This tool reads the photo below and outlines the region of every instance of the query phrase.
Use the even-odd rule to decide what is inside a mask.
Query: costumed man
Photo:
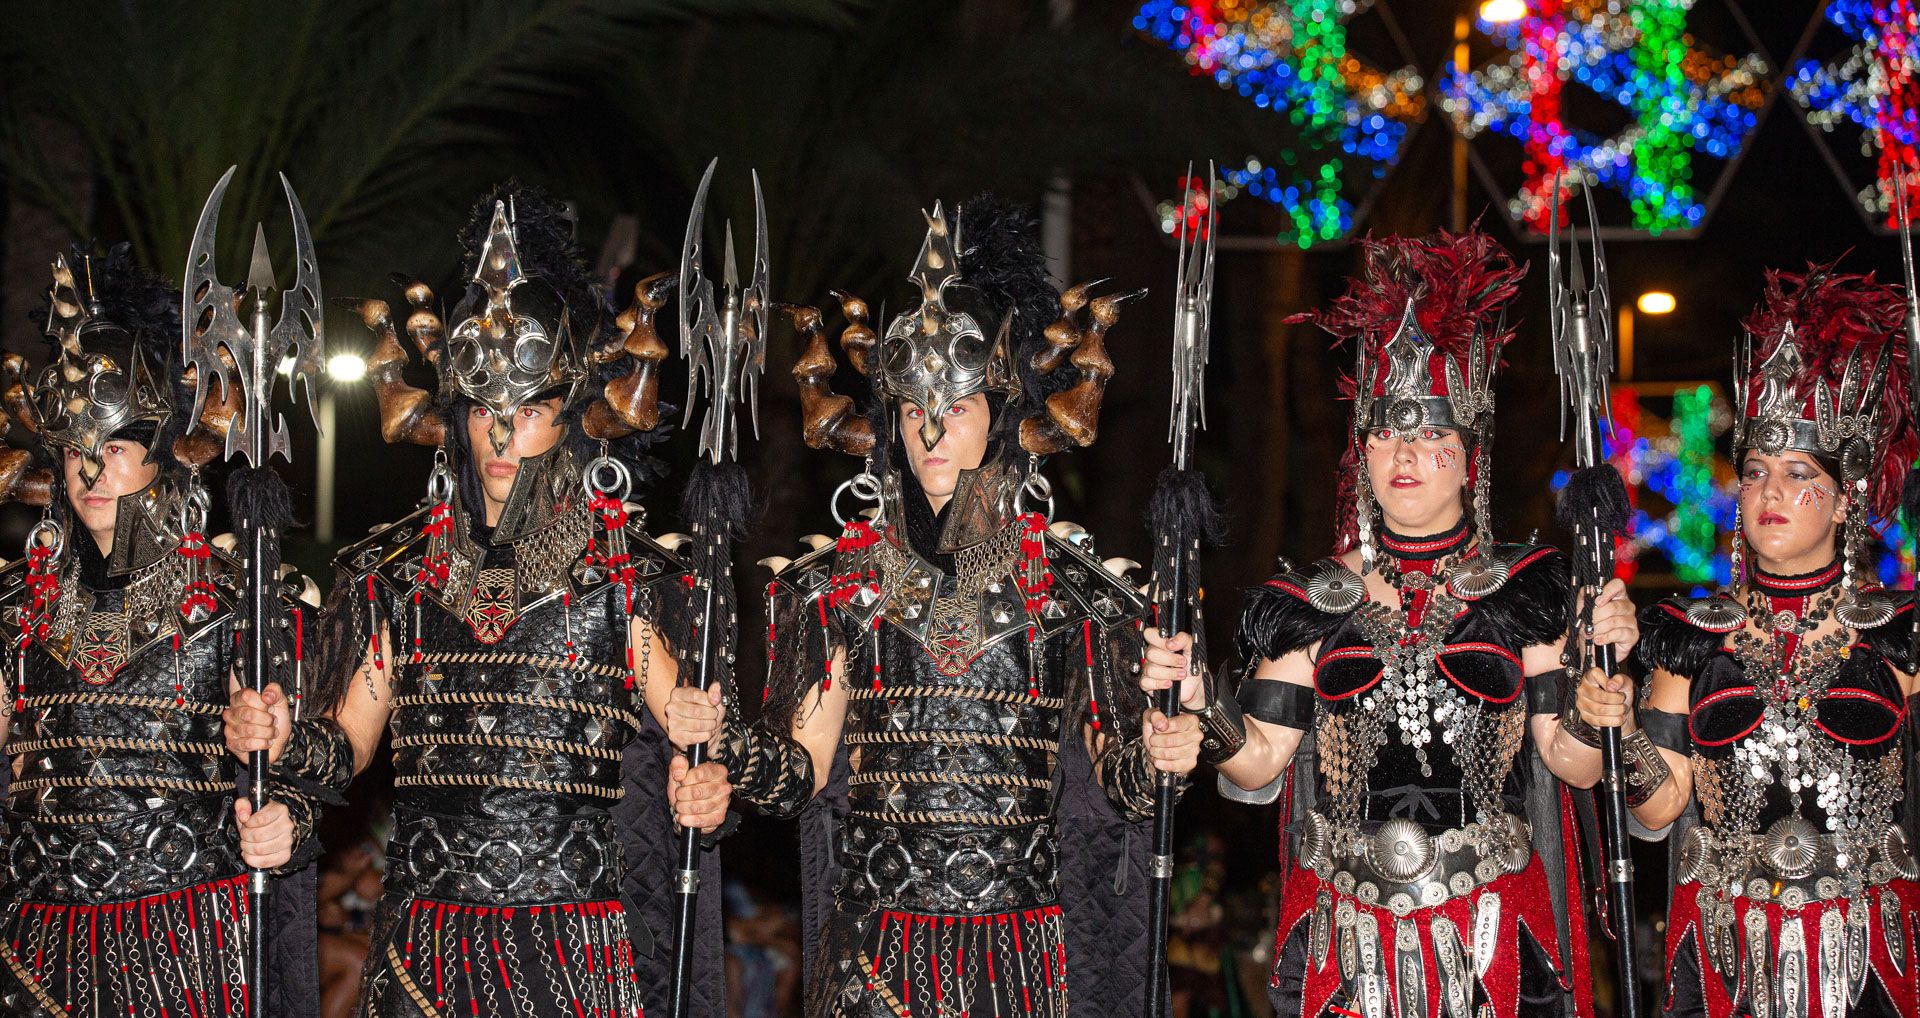
[[[387,439],[438,447],[423,507],[339,554],[322,661],[338,707],[288,734],[280,700],[239,695],[229,733],[236,752],[261,747],[311,757],[322,744],[363,770],[390,731],[396,794],[383,897],[373,924],[360,1006],[367,1015],[578,1014],[631,1018],[667,998],[675,824],[664,803],[670,756],[659,719],[676,674],[676,627],[685,616],[685,571],[671,551],[648,536],[631,488],[656,472],[646,448],[662,438],[657,370],[666,353],[652,322],[674,280],[669,274],[640,281],[634,305],[615,320],[589,275],[564,207],[542,191],[507,184],[481,202],[463,235],[469,284],[446,332],[428,286],[409,281],[406,332],[440,379],[437,395],[404,382],[408,357],[387,304],[369,299],[358,306],[378,345],[369,365]],[[718,1016],[723,1010],[717,891],[700,899],[693,1013]],[[693,783],[716,794],[723,815],[726,785],[694,774]],[[708,886],[718,888],[717,860],[708,857]]]
[[[233,406],[214,399],[191,421],[192,383],[181,370],[181,294],[132,264],[124,244],[103,255],[78,247],[55,259],[45,321],[51,360],[29,379],[18,355],[5,358],[7,415],[34,439],[32,451],[0,451],[0,485],[6,496],[49,508],[29,536],[25,557],[0,573],[0,611],[9,630],[4,706],[9,757],[6,850],[10,873],[0,914],[0,1007],[7,1015],[242,1014],[249,1002],[247,866],[303,874],[277,883],[269,897],[270,994],[265,1014],[313,1015],[315,986],[311,828],[322,792],[276,770],[269,782],[272,803],[259,811],[235,796],[238,765],[223,744],[221,713],[234,679],[243,567],[207,537],[211,502],[198,473],[220,450]],[[317,610],[317,591],[305,579],[288,575],[268,617],[280,685],[297,693],[305,676],[303,632]]]
[[[1748,337],[1734,377],[1739,409],[1733,442],[1738,482],[1732,587],[1707,598],[1670,598],[1645,609],[1640,659],[1649,670],[1649,693],[1637,714],[1622,717],[1624,737],[1657,746],[1637,818],[1650,829],[1666,829],[1674,864],[1667,944],[1667,1013],[1688,1018],[1838,1018],[1843,1015],[1915,1016],[1920,967],[1915,921],[1920,908],[1920,872],[1909,827],[1916,813],[1910,708],[1917,684],[1911,592],[1882,590],[1867,567],[1875,519],[1889,519],[1900,503],[1903,475],[1920,450],[1909,403],[1904,298],[1895,288],[1825,266],[1769,274],[1762,302],[1744,322]],[[1625,712],[1632,686],[1583,686],[1577,703]]]
[[[780,570],[770,588],[770,674],[763,716],[750,726],[716,698],[677,689],[668,727],[676,746],[706,742],[740,798],[771,816],[805,815],[803,841],[808,1015],[1065,1014],[1069,996],[1090,1013],[1132,1013],[1144,992],[1144,833],[1132,826],[1153,812],[1156,767],[1182,775],[1192,768],[1200,737],[1194,722],[1148,715],[1135,681],[1145,607],[1134,587],[1103,567],[1082,527],[1049,521],[1050,497],[1039,459],[1094,440],[1100,398],[1112,369],[1103,341],[1125,295],[1091,299],[1086,285],[1060,293],[1048,282],[1031,214],[984,199],[962,206],[953,228],[937,204],[912,278],[921,299],[875,337],[865,303],[842,294],[844,350],[874,386],[866,415],[828,388],[835,367],[817,310],[786,308],[808,343],[796,367],[808,444],[868,458],[867,470],[843,486],[879,505]]]
[[[1183,705],[1205,718],[1224,793],[1254,803],[1285,795],[1281,903],[1270,992],[1277,1015],[1418,1018],[1590,1014],[1592,1005],[1570,801],[1561,783],[1590,788],[1600,777],[1599,752],[1562,726],[1563,650],[1572,608],[1568,560],[1555,549],[1493,540],[1488,507],[1496,368],[1512,334],[1502,318],[1524,272],[1490,237],[1446,234],[1365,241],[1365,271],[1327,311],[1298,316],[1357,346],[1353,427],[1342,463],[1340,532],[1334,556],[1281,574],[1250,593],[1237,639],[1251,670],[1234,697],[1188,670],[1185,635],[1153,642],[1141,685],[1152,691],[1179,680]],[[1591,638],[1628,652],[1637,636],[1632,607],[1616,580],[1595,598]]]

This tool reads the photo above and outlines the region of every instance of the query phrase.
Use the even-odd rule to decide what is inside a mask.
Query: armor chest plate
[[[639,723],[631,713],[637,700],[628,686],[627,615],[623,588],[604,586],[567,602],[557,593],[521,609],[517,620],[489,642],[464,618],[428,601],[414,614],[403,601],[409,633],[395,667],[392,732],[400,802],[436,812],[501,819],[567,815],[584,808],[603,808],[621,795],[620,753]],[[645,674],[645,645],[634,647],[634,669]]]
[[[219,714],[226,701],[226,677],[233,666],[231,615],[222,613],[189,628],[176,651],[172,637],[129,640],[122,591],[105,591],[92,598],[92,610],[74,617],[64,645],[35,643],[26,652],[23,697],[26,707],[13,720],[7,748],[21,775],[10,788],[10,809],[41,818],[123,816],[230,789]]]
[[[865,672],[852,690],[845,739],[859,753],[850,784],[851,808],[858,814],[890,823],[1003,824],[1035,822],[1050,814],[1051,776],[1060,738],[1066,682],[1062,637],[1030,644],[1023,632],[987,645],[961,675],[946,675],[940,662],[912,634],[884,624],[855,650]],[[872,674],[875,637],[879,647],[878,689]]]
[[[1689,731],[1694,748],[1696,787],[1704,823],[1726,835],[1759,834],[1789,820],[1821,833],[1877,831],[1890,824],[1905,781],[1899,685],[1882,656],[1865,646],[1801,647],[1791,672],[1783,673],[1749,641],[1714,654],[1693,684]]]
[[[1515,762],[1526,737],[1521,650],[1479,618],[1478,606],[1456,602],[1443,613],[1430,614],[1419,627],[1408,626],[1402,613],[1368,602],[1324,641],[1314,670],[1320,710],[1316,733],[1321,787],[1333,800],[1329,813],[1344,827],[1395,816],[1415,816],[1439,830],[1494,820],[1506,807],[1500,800],[1520,794]]]

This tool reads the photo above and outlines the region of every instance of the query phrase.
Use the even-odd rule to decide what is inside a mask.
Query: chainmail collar
[[[574,562],[579,559],[591,534],[593,515],[584,498],[570,497],[550,508],[542,525],[513,536],[502,526],[486,527],[483,516],[469,513],[458,490],[451,497],[454,524],[446,537],[452,551],[451,570],[441,598],[450,603],[462,603],[470,595],[479,569],[510,569],[516,576],[516,586],[522,594],[541,596],[558,589]],[[502,510],[501,523],[507,521],[507,510]]]
[[[1024,477],[1003,456],[990,456],[980,467],[960,472],[953,495],[939,513],[932,510],[915,478],[909,472],[896,468],[889,471],[881,487],[885,518],[893,523],[894,539],[927,561],[950,573],[954,554],[983,544],[998,536],[1017,520],[1016,497]],[[932,547],[924,547],[926,535],[939,534]]]

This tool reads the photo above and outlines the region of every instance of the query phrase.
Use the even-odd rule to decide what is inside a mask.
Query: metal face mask
[[[460,320],[448,337],[449,367],[442,381],[492,413],[489,440],[496,454],[504,452],[512,437],[512,423],[516,410],[552,389],[565,388],[563,403],[571,405],[588,373],[584,353],[577,348],[568,306],[559,292],[548,281],[527,275],[520,265],[511,213],[506,202],[496,202],[488,237],[471,281],[484,288],[486,306]]]
[[[130,427],[150,423],[158,436],[174,408],[162,374],[139,338],[106,317],[107,307],[95,296],[90,258],[81,264],[83,278],[78,279],[62,255],[52,265],[51,307],[45,333],[59,347],[54,360],[37,376],[27,396],[38,419],[38,434],[51,448],[76,450],[81,456],[81,477],[90,489],[103,472],[103,449],[109,438]],[[159,453],[156,442],[150,440],[146,462],[154,462]]]
[[[995,391],[1017,396],[1020,384],[1008,348],[1012,313],[995,323],[982,293],[961,281],[958,258],[959,238],[951,234],[940,204],[936,203],[919,258],[909,277],[921,290],[921,304],[893,319],[880,343],[878,391],[884,399],[911,401],[925,411],[918,436],[929,450],[944,436],[946,412],[961,399],[976,393]]]

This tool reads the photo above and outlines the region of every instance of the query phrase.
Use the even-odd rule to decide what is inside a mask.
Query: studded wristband
[[[330,797],[321,792],[320,798],[335,798],[347,788],[353,777],[353,754],[351,745],[343,729],[331,717],[305,718],[295,723],[279,761],[269,770],[269,779],[282,783],[307,786],[335,793]]]
[[[1622,761],[1625,782],[1624,797],[1628,806],[1636,807],[1646,803],[1671,776],[1670,768],[1645,730],[1637,730],[1624,736],[1621,741]]]
[[[1237,754],[1246,742],[1245,723],[1240,705],[1233,697],[1222,695],[1224,683],[1214,683],[1215,699],[1195,715],[1200,721],[1203,737],[1199,760],[1210,767],[1217,767]]]
[[[711,758],[725,766],[736,795],[773,817],[790,817],[799,814],[814,795],[813,762],[807,750],[790,737],[774,734],[757,727],[743,728],[730,722],[708,745]]]
[[[1103,762],[1100,773],[1108,798],[1127,819],[1137,821],[1148,819],[1155,815],[1158,783],[1161,772],[1154,768],[1144,739],[1135,739],[1113,749]],[[1183,793],[1187,781],[1183,776],[1177,784],[1177,789]]]
[[[1594,749],[1599,747],[1601,739],[1598,729],[1584,719],[1580,712],[1572,689],[1568,689],[1562,699],[1563,704],[1560,715],[1562,731],[1584,745]],[[1579,681],[1578,674],[1570,671],[1571,684]]]

